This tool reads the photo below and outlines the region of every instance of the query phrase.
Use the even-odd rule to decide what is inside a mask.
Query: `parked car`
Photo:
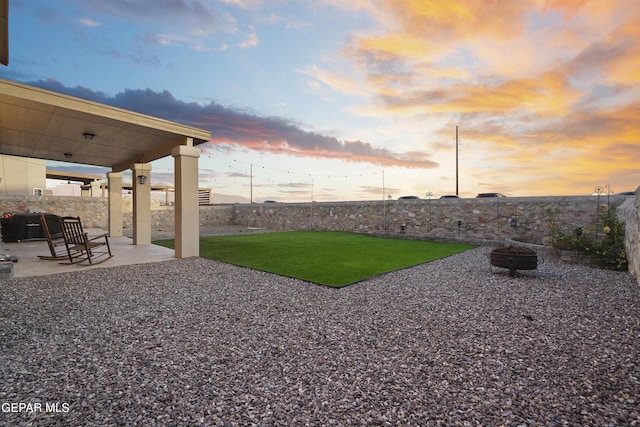
[[[457,199],[461,198],[457,195],[444,195],[439,198],[441,199]]]
[[[477,195],[476,198],[487,198],[504,197],[508,197],[500,193],[481,193]]]
[[[397,199],[399,200],[408,200],[419,199],[419,197],[417,196],[402,196]]]

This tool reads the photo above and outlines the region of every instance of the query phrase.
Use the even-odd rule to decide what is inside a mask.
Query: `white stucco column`
[[[173,148],[171,153],[174,158],[175,166],[175,257],[184,258],[194,256],[199,256],[199,215],[198,192],[198,159],[202,150],[192,146],[181,145]]]
[[[151,243],[151,197],[150,193],[151,171],[151,164],[147,163],[136,163],[131,166],[132,174],[133,200],[133,245],[146,245]]]
[[[107,172],[108,184],[108,229],[110,237],[123,237],[123,223],[122,200],[122,180],[123,174],[120,172]]]
[[[91,187],[90,193],[91,197],[100,197],[101,193],[100,194],[101,181],[99,180],[95,180],[90,183]]]

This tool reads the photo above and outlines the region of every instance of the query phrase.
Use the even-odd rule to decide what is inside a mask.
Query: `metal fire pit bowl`
[[[521,247],[502,247],[492,250],[490,257],[490,263],[494,266],[509,269],[509,274],[512,278],[515,274],[516,270],[535,270],[538,264],[537,255],[532,249]]]

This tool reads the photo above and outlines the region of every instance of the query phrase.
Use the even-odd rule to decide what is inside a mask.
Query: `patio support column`
[[[151,243],[151,206],[150,183],[151,179],[150,174],[151,168],[151,164],[147,163],[136,163],[131,166],[132,172],[133,202],[133,245],[146,245]]]
[[[175,257],[180,258],[199,256],[199,215],[198,192],[198,160],[201,150],[191,145],[174,146],[171,153],[174,158],[175,168]],[[188,137],[188,142],[193,142]]]
[[[110,237],[123,237],[123,224],[122,201],[122,179],[123,175],[122,172],[107,172],[108,184],[108,229]]]

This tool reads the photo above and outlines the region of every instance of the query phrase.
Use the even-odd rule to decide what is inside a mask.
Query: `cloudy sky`
[[[1,77],[212,130],[212,141],[201,146],[200,185],[220,193],[283,201],[373,200],[388,196],[453,194],[456,189],[456,125],[459,130],[459,193],[466,198],[481,192],[500,192],[513,196],[591,194],[596,186],[610,185],[614,192],[634,190],[640,185],[640,9],[637,0],[460,0],[9,0],[10,65],[0,68]],[[155,184],[173,184],[173,159],[154,161],[152,179]]]

